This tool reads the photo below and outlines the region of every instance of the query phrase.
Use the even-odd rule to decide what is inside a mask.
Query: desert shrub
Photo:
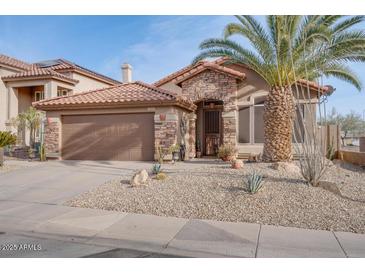
[[[165,173],[161,172],[157,174],[156,177],[157,180],[164,180],[168,177],[167,176]]]
[[[152,174],[155,174],[156,175],[162,171],[161,166],[161,164],[159,163],[157,163],[153,165],[152,170]]]
[[[248,189],[249,193],[253,194],[257,192],[262,188],[263,184],[263,176],[259,174],[253,173],[254,174],[250,174],[247,179],[248,187]]]
[[[174,144],[169,147],[169,152],[171,153],[175,152],[179,152],[180,150],[180,145],[178,144]]]
[[[332,161],[333,160],[335,159],[335,153],[336,155],[335,149],[332,143],[328,145],[326,154],[326,158]]]
[[[166,156],[169,152],[169,149],[166,149],[159,145],[157,147],[157,157],[159,164],[163,164],[164,160]]]
[[[3,147],[15,144],[16,142],[16,135],[15,135],[10,132],[4,131],[0,131],[0,166],[3,166],[4,162],[4,151]]]
[[[13,145],[15,144],[17,139],[15,134],[10,133],[12,132],[4,131],[0,131],[0,147],[4,147],[6,146]]]
[[[40,161],[46,161],[47,157],[46,159],[46,152],[44,144],[41,144],[39,153],[40,157]]]
[[[230,160],[236,156],[237,152],[237,151],[236,147],[230,144],[223,144],[225,145],[221,145],[218,150],[218,157],[225,161]]]

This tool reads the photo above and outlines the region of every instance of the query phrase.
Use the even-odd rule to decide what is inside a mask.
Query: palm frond
[[[337,33],[348,29],[355,25],[360,23],[364,21],[365,20],[365,16],[361,15],[359,16],[353,16],[333,26],[333,33]]]
[[[194,60],[194,62],[207,58],[228,57],[231,61],[244,63],[264,78],[270,86],[292,83],[296,78],[313,80],[324,74],[335,77],[348,82],[360,90],[361,84],[357,76],[346,65],[351,62],[365,62],[365,31],[356,31],[350,29],[365,20],[365,16],[314,15],[306,16],[279,16],[271,15],[266,17],[266,28],[264,28],[254,16],[240,15],[236,17],[239,22],[228,24],[224,30],[224,39],[209,39],[200,44],[201,52]],[[254,50],[249,50],[241,44],[230,39],[231,35],[239,35],[249,42]]]
[[[333,63],[331,64],[326,65],[328,66],[323,67],[323,74],[326,76],[332,76],[342,80],[351,84],[356,87],[360,92],[362,88],[362,84],[361,81],[355,73],[348,67],[339,63]]]

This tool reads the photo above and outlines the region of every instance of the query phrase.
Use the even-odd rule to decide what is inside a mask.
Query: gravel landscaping
[[[231,169],[229,164],[224,163],[219,160],[205,161],[200,160],[188,163],[167,164],[163,166],[164,171],[169,177],[162,182],[151,178],[148,186],[138,187],[129,187],[130,175],[123,176],[119,179],[108,182],[67,202],[66,205],[77,207],[98,208],[100,209],[188,218],[211,219],[223,221],[235,221],[329,230],[365,233],[365,170],[359,167],[335,165],[329,169],[324,179],[336,183],[343,197],[321,188],[308,186],[297,173],[291,173],[275,170],[268,163],[245,163],[243,169],[237,170]],[[252,195],[247,192],[246,175],[256,171],[264,176],[264,187],[257,193]]]

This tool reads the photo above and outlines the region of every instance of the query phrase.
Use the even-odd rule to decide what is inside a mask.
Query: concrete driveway
[[[61,204],[73,197],[116,177],[127,174],[131,174],[137,169],[143,168],[150,169],[152,164],[147,162],[119,162],[97,161],[49,161],[42,163],[31,163],[28,167],[0,174],[0,200],[38,203],[57,204]]]

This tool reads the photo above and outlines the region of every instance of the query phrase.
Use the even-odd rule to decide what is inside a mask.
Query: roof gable
[[[62,72],[70,71],[79,73],[98,80],[112,85],[116,85],[121,84],[121,82],[101,74],[86,68],[67,60],[63,59],[55,59],[53,60],[48,60],[35,63],[34,65],[41,68],[43,67],[57,71]]]
[[[225,67],[215,62],[201,61],[196,64],[187,66],[180,70],[165,77],[154,83],[155,86],[161,86],[166,83],[171,81],[176,84],[178,84],[202,72],[206,70],[213,70],[217,72],[226,74],[232,77],[243,80],[246,77],[244,73],[238,71],[230,68]]]

